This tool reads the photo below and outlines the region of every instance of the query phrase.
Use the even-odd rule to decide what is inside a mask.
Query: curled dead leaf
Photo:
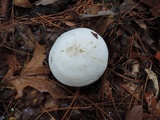
[[[13,5],[20,7],[29,8],[33,7],[33,5],[27,0],[13,0]]]
[[[156,91],[155,96],[155,98],[158,98],[159,92],[159,87],[157,75],[151,70],[149,69],[145,69],[146,73],[148,74],[148,78],[152,80],[154,84],[154,87]]]
[[[145,93],[145,99],[148,105],[148,111],[152,114],[158,116],[160,116],[160,101],[157,101],[154,96],[152,92],[148,92],[150,93]]]

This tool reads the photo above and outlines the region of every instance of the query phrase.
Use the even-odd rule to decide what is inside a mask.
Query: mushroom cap
[[[66,85],[76,87],[80,87],[88,85],[94,82],[100,78],[104,72],[107,66],[108,62],[108,49],[106,44],[102,37],[99,34],[92,30],[87,28],[78,28],[74,29],[64,33],[58,37],[51,49],[49,55],[49,64],[51,71],[57,80]]]

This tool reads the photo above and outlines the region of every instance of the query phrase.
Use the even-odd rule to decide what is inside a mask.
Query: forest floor
[[[160,120],[160,97],[159,92],[160,64],[160,4],[159,0],[48,0],[48,4],[45,0],[36,1],[36,0],[8,0],[1,0],[0,7],[0,92],[0,120]],[[48,63],[48,57],[50,49],[56,40],[62,33],[75,28],[82,28],[82,27],[91,29],[95,31],[103,37],[108,47],[109,53],[108,65],[103,75],[93,84],[83,87],[70,87],[62,84],[54,77],[50,71]]]

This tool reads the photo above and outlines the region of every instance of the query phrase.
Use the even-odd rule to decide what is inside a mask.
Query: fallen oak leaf
[[[46,53],[45,46],[43,45],[38,45],[40,44],[36,42],[36,47],[32,58],[30,62],[25,65],[24,69],[23,69],[21,74],[28,75],[48,75],[50,72],[50,70],[48,66],[44,64],[44,59],[46,58],[46,54],[44,53]]]
[[[13,73],[18,69],[14,69],[15,64],[19,64],[19,62],[17,61],[15,56],[11,55],[15,60],[13,60],[17,62],[12,62],[10,61],[12,60],[8,60],[9,64],[8,62],[10,68],[7,73],[3,79],[3,81],[7,82],[14,86],[17,91],[17,94],[15,98],[18,98],[22,96],[23,94],[23,89],[28,86],[32,87],[36,89],[42,93],[45,92],[47,92],[55,99],[59,98],[64,96],[65,93],[64,92],[60,87],[51,80],[48,79],[48,75],[50,71],[48,66],[43,64],[43,60],[46,58],[45,51],[45,46],[42,46],[37,43],[36,44],[36,49],[31,60],[27,65],[26,63],[26,67],[23,68],[20,74],[21,75],[14,76]],[[8,59],[12,58],[10,57],[8,57]],[[11,71],[13,72],[10,72]]]
[[[7,62],[11,64],[8,65],[10,66],[8,67],[14,71],[17,71],[18,70],[22,67],[18,61],[17,60],[15,56],[11,54],[7,54],[6,57],[7,55]]]
[[[18,61],[17,60],[15,56],[11,54],[7,54],[6,57],[7,57],[7,61],[9,64],[10,62],[9,67],[10,68],[7,73],[3,78],[3,81],[11,77],[14,73],[16,71],[20,70],[22,67]]]
[[[42,93],[45,92],[51,93],[49,94],[54,98],[58,99],[58,98],[62,97],[63,94],[61,89],[59,88],[58,87],[53,81],[48,79],[43,76],[17,76],[16,77],[12,76],[9,80],[9,83],[14,86],[17,92],[17,94],[15,98],[18,98],[22,96],[23,94],[23,89],[28,86],[32,87],[36,89]]]

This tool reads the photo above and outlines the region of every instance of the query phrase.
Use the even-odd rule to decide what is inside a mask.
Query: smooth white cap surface
[[[100,78],[104,72],[107,66],[108,62],[108,49],[106,44],[103,39],[99,34],[92,30],[87,28],[77,28],[72,30],[71,30],[62,34],[62,35],[58,37],[51,49],[49,55],[49,64],[51,71],[53,74],[57,79],[59,81],[64,84],[69,86],[80,87],[88,85],[94,82]]]

